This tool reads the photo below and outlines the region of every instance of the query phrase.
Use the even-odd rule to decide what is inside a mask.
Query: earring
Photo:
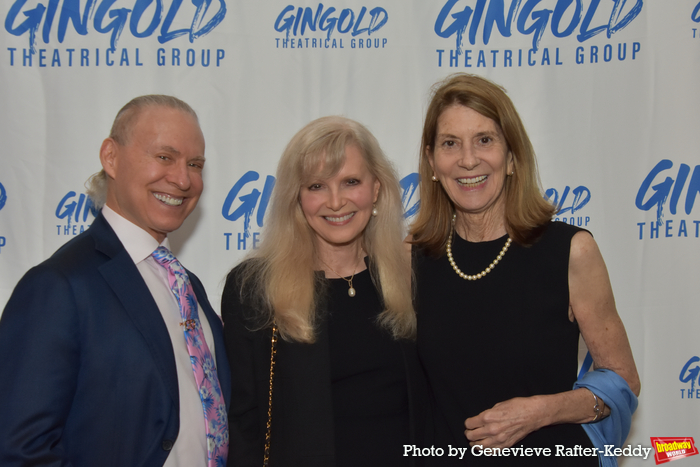
[[[375,217],[377,216],[379,212],[377,208],[376,209],[376,204],[373,204],[373,208],[371,214]]]
[[[434,182],[438,182],[438,178],[434,175],[432,177],[432,181]]]

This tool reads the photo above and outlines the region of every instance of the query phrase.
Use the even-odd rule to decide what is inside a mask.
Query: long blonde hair
[[[502,87],[482,77],[463,73],[457,73],[434,85],[431,101],[426,114],[422,137],[419,170],[420,180],[420,210],[411,228],[412,243],[420,246],[433,255],[442,255],[450,230],[454,206],[441,184],[431,182],[433,172],[429,160],[435,146],[438,118],[451,105],[463,105],[494,121],[502,131],[509,150],[513,156],[514,174],[505,179],[505,220],[507,232],[516,243],[529,246],[537,237],[541,227],[551,219],[557,209],[543,197],[534,150],[523,124],[512,102]]]
[[[376,205],[379,215],[371,217],[362,237],[362,247],[370,258],[371,276],[383,300],[384,310],[378,317],[379,323],[391,332],[395,338],[411,338],[415,336],[416,320],[412,303],[410,258],[403,244],[403,213],[399,182],[392,166],[382,151],[375,137],[360,123],[343,117],[331,116],[312,121],[299,131],[288,144],[279,162],[269,215],[266,219],[261,246],[241,265],[239,287],[242,300],[249,299],[258,309],[261,328],[274,322],[285,341],[314,342],[320,295],[323,291],[323,278],[314,272],[316,255],[313,231],[305,218],[298,199],[302,185],[318,174],[319,167],[323,166],[323,178],[335,175],[345,162],[345,147],[353,144],[359,149],[370,172],[381,184]]]

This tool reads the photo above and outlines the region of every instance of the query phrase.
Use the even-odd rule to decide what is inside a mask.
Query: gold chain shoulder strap
[[[271,342],[270,370],[268,407],[265,440],[263,464],[263,467],[269,466],[269,460],[271,440],[271,428],[272,408],[273,386],[275,361],[276,349],[276,345],[278,337],[278,331],[277,326],[273,323]]]

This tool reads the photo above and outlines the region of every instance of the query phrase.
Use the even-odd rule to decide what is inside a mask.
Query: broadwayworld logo
[[[657,465],[671,461],[684,458],[698,454],[698,450],[692,437],[682,438],[656,437],[652,437],[650,438],[655,454],[655,460]]]

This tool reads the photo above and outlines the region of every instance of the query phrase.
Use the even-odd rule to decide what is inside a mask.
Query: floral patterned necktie
[[[228,452],[228,437],[227,414],[214,360],[205,340],[198,313],[198,306],[195,295],[188,276],[181,264],[167,248],[160,246],[152,254],[155,260],[167,270],[169,286],[178,303],[182,320],[180,324],[184,329],[184,336],[203,408],[205,421],[208,450],[208,467],[225,466]]]

